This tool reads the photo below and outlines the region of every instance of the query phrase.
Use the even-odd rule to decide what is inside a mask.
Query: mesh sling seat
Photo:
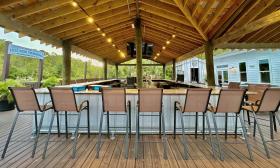
[[[18,119],[19,115],[23,115],[27,114],[28,111],[34,111],[35,131],[36,136],[35,136],[33,149],[32,154],[32,158],[34,157],[36,150],[38,140],[45,112],[48,110],[52,109],[52,107],[49,103],[51,102],[49,102],[43,105],[40,105],[37,98],[36,94],[33,88],[25,87],[9,87],[10,92],[11,92],[16,105],[17,111],[16,115],[15,117],[9,134],[2,154],[2,158],[4,158],[8,148],[13,133]],[[38,112],[42,113],[41,114],[39,125],[37,120]]]
[[[163,89],[155,88],[149,88],[145,89],[139,89],[138,92],[137,112],[136,115],[136,128],[135,149],[135,156],[136,160],[138,157],[138,146],[140,142],[144,143],[148,141],[140,141],[140,126],[139,124],[140,116],[142,117],[146,116],[153,117],[159,117],[159,133],[160,137],[162,140],[163,145],[164,151],[164,156],[163,154],[164,159],[167,159],[167,137],[165,131],[165,124],[164,115],[162,111],[162,106]],[[163,131],[163,137],[161,136]],[[149,112],[152,114],[147,114]],[[158,113],[159,114],[154,114],[154,113]]]
[[[50,124],[48,132],[47,140],[46,140],[43,154],[42,158],[45,159],[46,154],[53,124],[54,119],[56,113],[57,119],[58,121],[59,119],[59,112],[65,112],[65,130],[66,138],[68,138],[68,128],[67,113],[70,112],[77,112],[78,117],[77,119],[77,123],[75,127],[74,134],[72,152],[72,158],[76,158],[76,151],[78,132],[79,128],[83,128],[80,125],[81,112],[84,110],[88,111],[87,112],[87,129],[88,139],[90,136],[90,128],[89,107],[89,102],[88,100],[84,100],[79,106],[77,105],[74,90],[71,88],[58,87],[54,87],[52,88],[48,88],[49,90],[53,106],[54,112],[53,112],[51,117]],[[59,122],[58,125],[58,134],[60,134],[59,127]]]
[[[125,147],[125,156],[126,160],[128,157],[129,133],[131,136],[131,105],[130,101],[126,101],[126,92],[125,88],[103,88],[102,91],[102,104],[103,110],[101,114],[99,129],[98,139],[97,146],[97,153],[96,158],[99,158],[99,154],[101,147],[102,130],[104,114],[107,116],[107,136],[109,136],[110,130],[110,128],[125,128],[126,132],[124,141]],[[110,127],[109,122],[110,124],[110,115],[116,116],[117,115],[122,115],[126,116],[126,126],[124,127]],[[114,112],[111,115],[110,112]]]
[[[203,139],[204,137],[204,116],[206,116],[207,125],[210,137],[210,141],[212,149],[213,154],[215,157],[215,152],[213,143],[212,139],[212,135],[211,131],[209,118],[207,114],[207,109],[212,89],[205,88],[189,88],[191,89],[187,89],[186,93],[185,102],[183,106],[181,106],[180,102],[175,103],[177,105],[175,109],[179,111],[181,120],[182,132],[182,141],[184,149],[184,159],[188,159],[188,151],[186,135],[185,130],[184,121],[184,117],[186,117],[190,115],[185,115],[183,114],[194,112],[196,112],[196,117],[195,138],[197,135],[197,126],[198,118],[197,114],[200,112],[203,113]],[[174,111],[175,115],[176,111]]]
[[[244,122],[243,117],[240,113],[245,93],[245,90],[241,89],[221,89],[218,100],[217,107],[210,105],[209,111],[213,114],[212,115],[217,143],[219,152],[220,154],[220,159],[224,161],[223,151],[222,153],[221,144],[218,135],[218,131],[216,119],[216,114],[219,113],[226,113],[224,114],[232,113],[236,114],[236,117],[239,118],[241,124],[242,132],[244,139],[245,143],[246,143],[250,159],[251,160],[253,160],[252,152],[251,150],[251,146],[248,139]],[[235,127],[235,136],[237,131],[237,127]]]
[[[269,88],[265,89],[261,99],[254,104],[249,105],[241,107],[245,110],[253,113],[254,121],[255,124],[254,129],[254,133],[255,135],[256,127],[257,126],[266,154],[269,159],[270,157],[269,151],[266,144],[266,143],[270,141],[266,141],[264,136],[263,135],[260,125],[259,120],[257,117],[258,114],[262,114],[266,112],[268,112],[270,116],[270,129],[271,137],[272,141],[275,141],[273,135],[273,128],[272,130],[273,124],[273,116],[275,116],[278,121],[279,125],[280,124],[280,120],[278,115],[275,113],[278,111],[280,102],[280,88]]]

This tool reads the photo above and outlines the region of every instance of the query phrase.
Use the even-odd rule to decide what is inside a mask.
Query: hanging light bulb
[[[97,31],[98,31],[102,30],[98,27],[97,26]]]
[[[112,38],[107,38],[107,42],[110,43],[112,42]]]
[[[87,20],[89,23],[93,23],[94,21],[95,20],[91,17],[88,17]]]
[[[77,7],[78,6],[77,2],[73,1],[72,0],[71,4],[73,7]]]
[[[105,37],[107,35],[104,33],[102,33],[102,36]]]
[[[112,44],[113,47],[115,47],[115,44]]]
[[[166,44],[169,45],[170,43],[169,39],[168,41],[167,39]]]
[[[164,46],[161,48],[164,50],[167,48]]]
[[[158,56],[160,56],[160,53],[155,54]]]
[[[172,38],[175,38],[177,36],[174,34],[173,33]]]

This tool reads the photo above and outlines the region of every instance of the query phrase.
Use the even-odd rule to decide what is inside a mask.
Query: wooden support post
[[[165,79],[166,77],[166,64],[164,64],[162,65],[163,69],[163,72],[162,79]]]
[[[70,84],[71,78],[71,44],[69,40],[67,40],[62,42],[63,56],[63,84],[66,85]]]
[[[104,59],[104,79],[107,80],[107,59]]]
[[[87,62],[85,62],[84,65],[84,79],[87,79]]]
[[[39,59],[38,73],[38,82],[39,84],[42,80],[43,76],[43,69],[44,59]]]
[[[118,76],[118,64],[115,65],[116,73],[116,79],[120,78]]]
[[[176,61],[174,58],[172,61],[172,80],[175,80],[176,78]]]
[[[215,86],[214,70],[213,55],[213,45],[211,41],[207,41],[209,42],[206,42],[204,50],[205,49],[206,66],[207,74],[207,78],[208,86]]]
[[[3,66],[2,75],[2,79],[3,81],[7,79],[9,74],[10,60],[10,56],[12,55],[8,54],[8,47],[10,43],[11,45],[11,42],[7,41],[5,43],[4,59]]]
[[[135,24],[135,34],[136,38],[135,42],[136,46],[136,61],[137,77],[137,87],[140,88],[143,86],[143,77],[142,60],[142,38],[141,25],[141,21],[140,17],[136,17]]]

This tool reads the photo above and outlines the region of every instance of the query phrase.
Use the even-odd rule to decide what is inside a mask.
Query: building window
[[[240,81],[243,82],[247,82],[247,76],[246,67],[246,63],[244,62],[240,62],[242,63],[239,63],[240,79]]]
[[[267,59],[262,59],[264,60],[259,60],[259,64],[260,76],[261,83],[270,83],[270,77],[269,64],[269,60]]]

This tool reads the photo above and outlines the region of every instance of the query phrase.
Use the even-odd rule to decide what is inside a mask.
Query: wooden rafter
[[[185,16],[192,24],[194,27],[199,33],[205,41],[208,41],[208,39],[207,35],[206,35],[198,24],[196,20],[192,17],[190,10],[186,7],[185,8],[181,0],[174,0],[174,1]]]

